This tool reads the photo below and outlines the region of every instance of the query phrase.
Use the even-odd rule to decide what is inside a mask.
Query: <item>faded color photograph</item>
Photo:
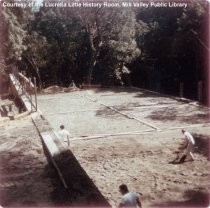
[[[78,207],[96,207],[187,208],[201,207],[206,208],[210,207],[210,165],[209,161],[210,121],[210,47],[209,32],[210,6],[208,0],[178,0],[172,1],[144,0],[106,0],[38,0],[0,0],[0,207],[37,207],[41,208]]]

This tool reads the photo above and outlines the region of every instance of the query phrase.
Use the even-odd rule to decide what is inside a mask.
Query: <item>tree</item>
[[[207,97],[209,86],[208,88],[207,72],[208,71],[206,61],[207,63],[207,58],[210,50],[209,48],[208,41],[209,33],[208,28],[209,22],[208,24],[209,14],[209,4],[207,1],[203,1],[192,1],[186,9],[184,9],[182,15],[177,20],[177,26],[178,24],[177,32],[175,35],[176,40],[173,45],[173,51],[178,58],[178,63],[182,66],[180,71],[181,79],[184,83],[188,96],[192,97],[197,99],[197,90],[198,82],[201,81],[203,82],[203,90],[206,91],[203,97],[203,102],[207,103],[206,97]],[[182,46],[182,54],[179,49]]]
[[[4,12],[3,11],[4,19],[5,23],[7,27],[6,30],[7,36],[6,45],[8,49],[7,50],[7,62],[14,62],[14,63],[21,59],[21,56],[23,52],[27,48],[25,44],[24,43],[24,39],[26,36],[26,32],[23,28],[23,25],[19,22],[17,17],[10,8],[6,8]]]
[[[47,53],[48,57],[45,57],[47,66],[41,72],[43,77],[50,83],[62,84],[67,85],[71,83],[72,79],[76,80],[78,82],[82,82],[81,76],[83,76],[83,70],[86,65],[86,61],[85,57],[88,53],[86,44],[87,40],[86,33],[79,20],[72,11],[70,13],[68,9],[63,10],[59,8],[42,8],[36,16],[34,23],[34,30],[38,32],[42,37],[45,37],[46,41]]]
[[[87,71],[87,77],[86,81],[90,84],[92,79],[92,75],[97,63],[104,65],[109,72],[104,74],[111,74],[116,79],[120,79],[122,73],[124,64],[130,63],[132,59],[136,58],[140,53],[135,40],[135,17],[132,10],[126,9],[122,11],[117,9],[106,9],[102,8],[97,10],[93,9],[84,11],[79,11],[78,15],[79,15],[88,35],[89,46],[90,52],[90,58],[89,67]]]
[[[198,63],[202,62],[198,55],[200,50],[198,46],[198,39],[202,40],[204,32],[201,28],[205,25],[203,21],[206,19],[207,7],[207,2],[203,1],[193,1],[189,2],[187,8],[153,8],[142,10],[137,10],[136,12],[138,25],[137,42],[142,51],[141,62],[142,66],[146,64],[150,67],[149,73],[147,73],[148,80],[154,85],[161,85],[162,90],[167,93],[178,95],[180,82],[185,82],[185,96],[192,98],[196,98],[197,90],[196,78],[201,76],[202,70]],[[156,91],[159,88],[155,87]],[[196,38],[195,33],[197,36],[197,41]]]

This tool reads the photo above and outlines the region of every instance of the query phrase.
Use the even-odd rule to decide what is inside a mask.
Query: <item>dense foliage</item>
[[[208,12],[209,6],[207,1],[190,0],[186,8],[120,8],[50,8],[42,7],[38,10],[34,10],[17,8],[1,8],[1,13],[4,27],[5,43],[2,50],[4,51],[4,59],[1,55],[1,62],[5,64],[4,70],[16,66],[20,71],[24,71],[29,76],[34,76],[38,79],[39,87],[47,86],[55,84],[63,86],[68,86],[73,79],[78,85],[83,83],[90,84],[115,85],[133,85],[175,95],[179,95],[180,83],[184,86],[184,96],[197,99],[197,86],[199,81],[203,81],[203,89],[208,87],[206,58],[209,52],[208,40],[207,36],[208,28]]]

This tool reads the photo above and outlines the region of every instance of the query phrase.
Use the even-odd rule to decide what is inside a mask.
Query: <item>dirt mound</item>
[[[69,87],[63,87],[55,85],[49,87],[42,90],[43,93],[48,94],[54,93],[67,92],[76,91],[81,89],[77,88],[75,84],[73,83],[74,84],[70,84]]]
[[[54,86],[51,86],[47,88],[43,89],[43,92],[47,94],[53,93],[64,92],[64,88],[56,85],[52,85]]]
[[[69,87],[64,89],[64,92],[68,92],[80,90],[80,89],[75,86],[70,87],[72,86]]]

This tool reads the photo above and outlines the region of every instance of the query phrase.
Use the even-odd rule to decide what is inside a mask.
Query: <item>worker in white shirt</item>
[[[138,193],[134,192],[130,192],[128,189],[127,185],[123,184],[122,184],[119,186],[119,190],[122,195],[123,195],[120,202],[118,206],[118,208],[124,207],[141,208],[142,206],[140,199],[140,195]]]
[[[195,141],[192,135],[188,132],[183,129],[182,128],[182,132],[185,136],[186,140],[185,146],[184,146],[186,158],[188,157],[189,158],[193,161],[194,159],[193,153],[192,152],[194,148],[195,142]]]
[[[70,146],[70,135],[69,131],[65,129],[64,125],[60,125],[60,131],[58,133],[59,137],[61,140],[61,141],[65,143],[69,146]]]

